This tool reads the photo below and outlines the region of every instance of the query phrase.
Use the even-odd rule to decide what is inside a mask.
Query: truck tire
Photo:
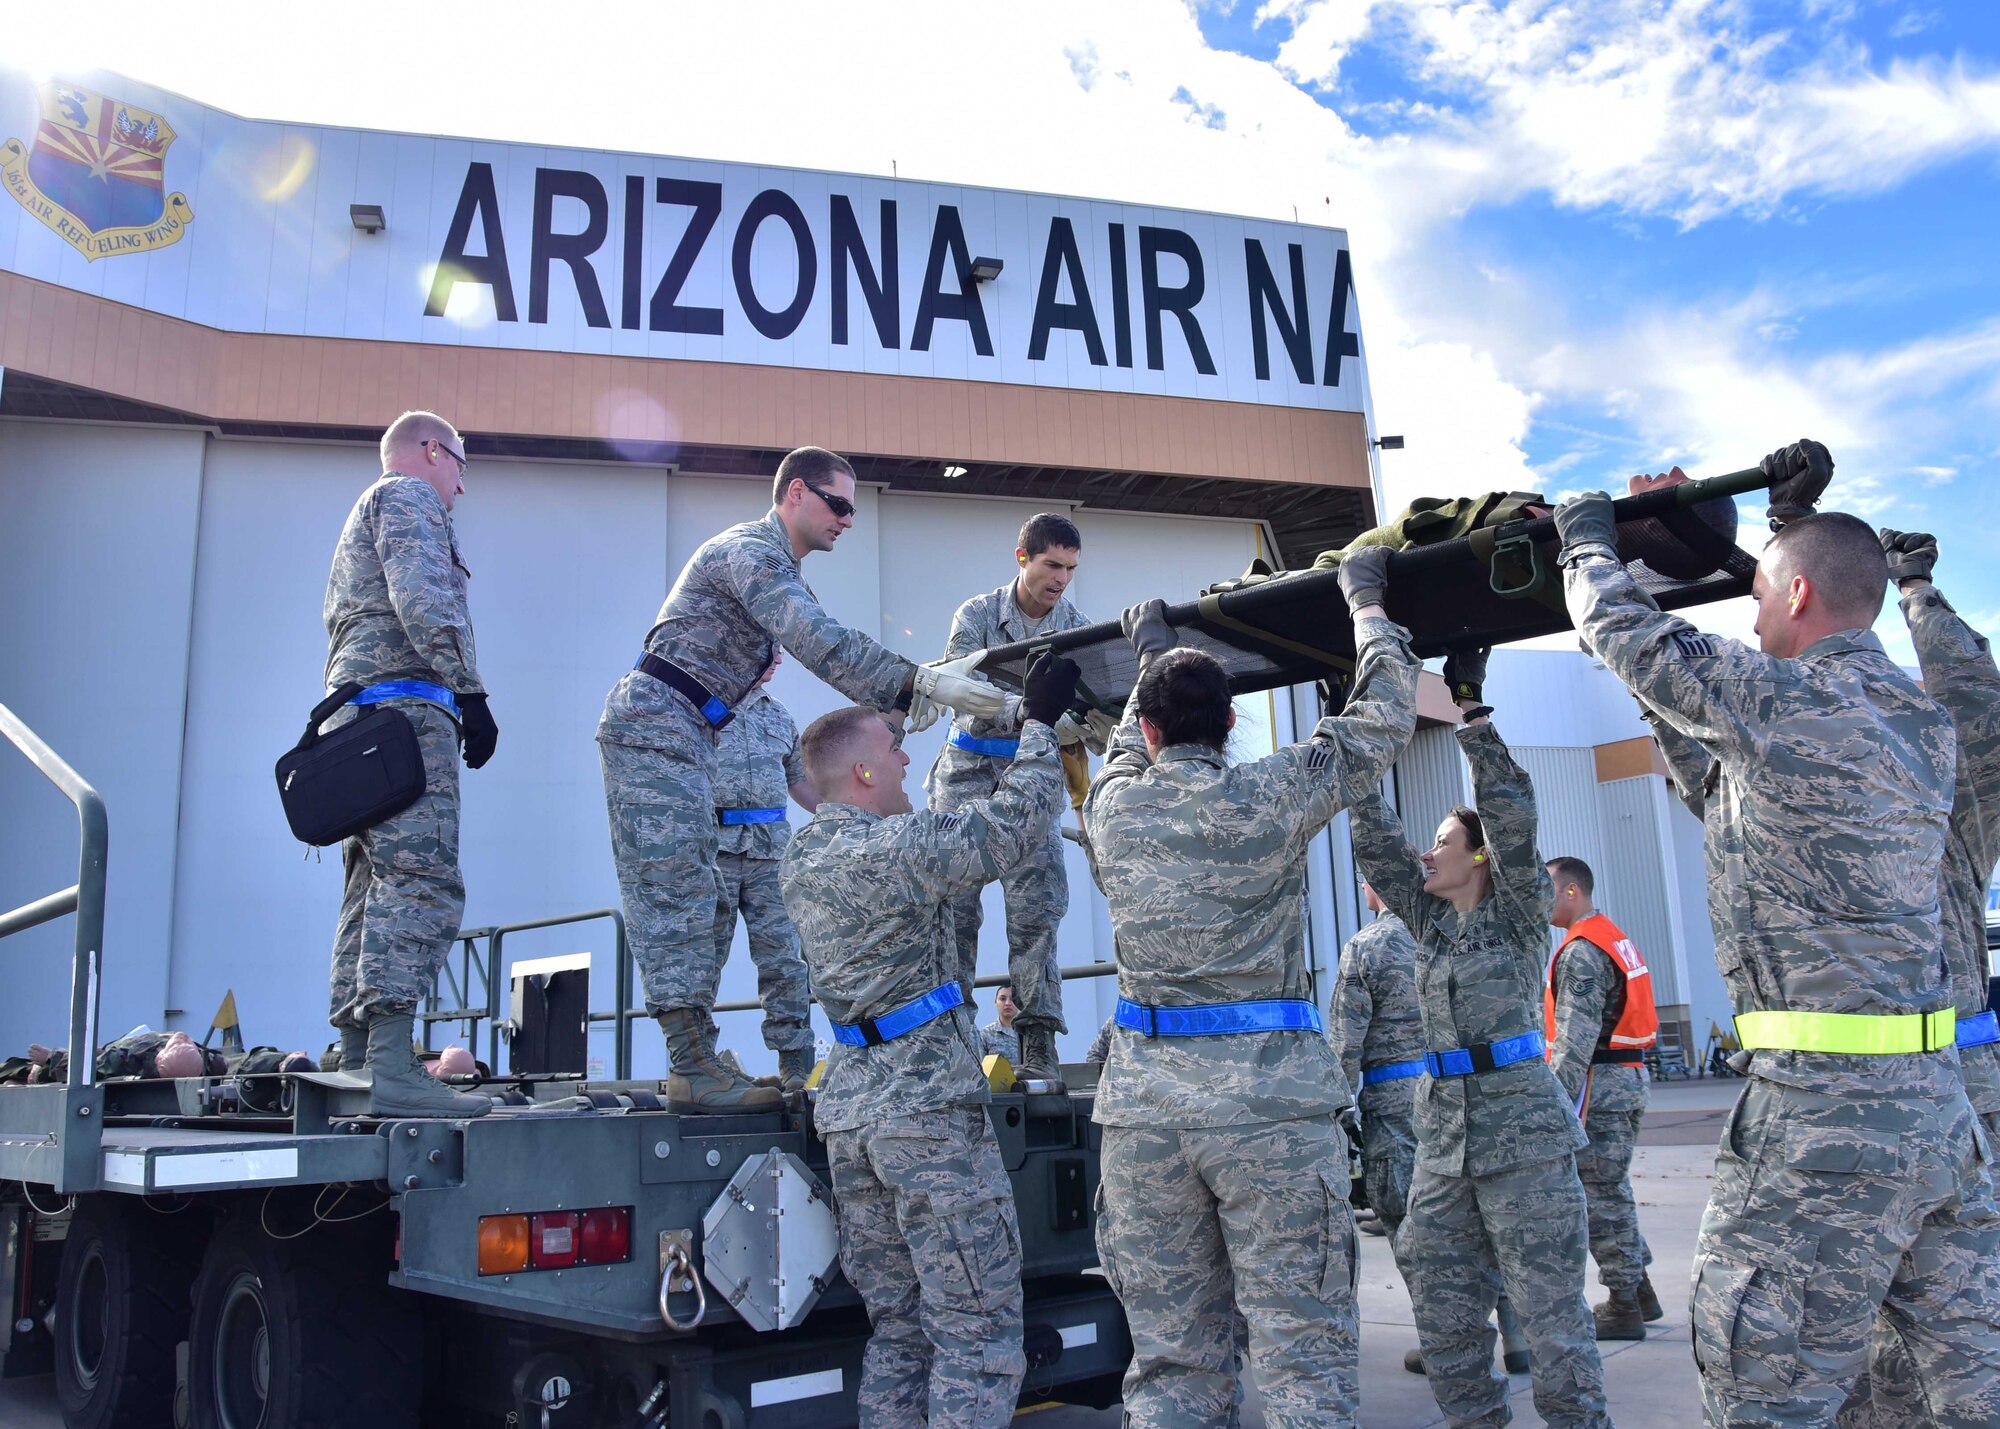
[[[193,1429],[416,1429],[423,1392],[423,1328],[410,1297],[388,1286],[390,1219],[373,1216],[359,1228],[322,1226],[295,1240],[277,1240],[265,1233],[255,1213],[224,1222],[211,1242],[194,1287],[189,1360],[190,1419]]]
[[[67,1429],[173,1429],[173,1402],[177,1381],[176,1348],[187,1337],[198,1237],[194,1226],[121,1203],[117,1196],[99,1193],[78,1199],[64,1247],[56,1303],[54,1367],[58,1402]]]

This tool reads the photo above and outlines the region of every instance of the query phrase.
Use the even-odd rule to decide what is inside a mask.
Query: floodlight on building
[[[1373,440],[1372,445],[1382,450],[1402,450],[1405,446],[1405,438],[1401,435],[1387,435]]]
[[[386,221],[383,207],[378,204],[351,204],[349,211],[353,227],[365,234],[379,233],[386,228]]]
[[[998,258],[982,256],[973,259],[969,271],[975,283],[987,283],[996,280],[1004,268],[1004,261]]]

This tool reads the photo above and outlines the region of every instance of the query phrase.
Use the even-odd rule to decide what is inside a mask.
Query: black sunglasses
[[[457,465],[459,474],[462,478],[467,469],[468,463],[466,459],[451,449],[444,446],[440,439],[432,439],[431,444],[434,449],[451,458]]]
[[[818,496],[836,518],[849,518],[855,514],[856,508],[852,501],[822,489],[808,482],[801,481],[801,484]]]

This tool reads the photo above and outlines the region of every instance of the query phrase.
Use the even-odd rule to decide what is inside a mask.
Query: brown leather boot
[[[1649,1274],[1643,1276],[1637,1290],[1637,1296],[1643,1319],[1647,1324],[1660,1320],[1664,1314],[1663,1307],[1652,1285]]]
[[[775,1087],[760,1087],[716,1056],[710,1036],[704,1035],[708,1017],[698,1009],[677,1009],[656,1015],[667,1044],[671,1069],[663,1087],[671,1109],[683,1113],[725,1114],[779,1110],[783,1104],[783,1094]]]

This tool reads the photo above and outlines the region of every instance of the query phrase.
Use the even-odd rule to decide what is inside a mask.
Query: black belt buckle
[[[1490,1042],[1471,1045],[1466,1048],[1474,1073],[1485,1073],[1494,1071],[1496,1067]]]
[[[1158,1040],[1158,1026],[1157,1007],[1145,1004],[1136,1004],[1140,1012],[1142,1020],[1142,1035],[1151,1040]]]
[[[856,1025],[860,1031],[867,1046],[882,1046],[886,1040],[880,1033],[875,1019],[871,1018],[859,1019]]]

